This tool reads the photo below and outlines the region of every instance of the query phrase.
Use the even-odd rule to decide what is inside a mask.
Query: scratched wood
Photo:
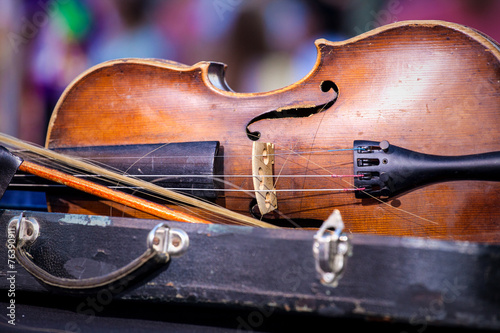
[[[224,82],[224,64],[202,62],[189,66],[166,61],[130,59],[106,62],[80,75],[65,91],[54,110],[48,131],[46,146],[52,148],[79,146],[219,140],[224,149],[224,173],[250,175],[252,142],[246,132],[260,132],[260,141],[274,143],[276,150],[275,172],[285,175],[352,174],[352,152],[312,153],[328,149],[351,148],[354,140],[386,140],[398,146],[425,153],[443,155],[473,154],[500,150],[500,51],[497,44],[478,32],[459,25],[437,21],[411,21],[388,25],[343,42],[334,43],[321,39],[316,42],[318,56],[315,66],[305,78],[287,87],[266,93],[235,93]],[[278,192],[278,218],[323,220],[336,208],[342,212],[347,228],[350,232],[492,242],[500,242],[500,183],[461,181],[431,185],[384,202],[368,199],[356,199],[353,193],[323,192]],[[352,181],[327,178],[282,178],[277,179],[276,189],[316,189],[352,187]],[[222,202],[228,208],[248,215],[252,195],[242,192],[226,192]],[[227,188],[252,189],[252,179],[226,177]],[[78,212],[77,205],[66,205],[69,212]]]

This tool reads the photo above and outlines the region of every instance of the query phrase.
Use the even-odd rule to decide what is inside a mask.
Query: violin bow
[[[98,175],[103,176],[114,181],[146,190],[157,195],[203,209],[235,221],[240,224],[250,226],[268,228],[278,228],[277,226],[240,214],[219,206],[164,188],[149,182],[127,176],[53,151],[33,145],[3,133],[0,133],[0,143],[13,148],[20,149],[45,157],[60,163]],[[52,181],[107,199],[144,211],[160,218],[193,223],[213,223],[206,220],[125,193],[85,180],[64,173],[54,169],[45,167],[25,160],[18,169]]]

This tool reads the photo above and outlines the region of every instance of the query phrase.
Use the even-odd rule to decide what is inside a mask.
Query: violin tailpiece
[[[380,142],[356,140],[354,144],[354,173],[363,177],[355,178],[354,185],[358,188],[365,188],[365,190],[356,192],[356,198],[378,197],[389,198],[430,184],[449,181],[465,180],[488,181],[500,181],[500,151],[470,155],[452,156],[431,155],[410,150],[390,144],[385,140]]]

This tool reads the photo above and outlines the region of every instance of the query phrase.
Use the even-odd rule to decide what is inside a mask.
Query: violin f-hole
[[[339,91],[338,87],[333,81],[329,80],[324,80],[326,81],[322,81],[320,85],[320,89],[324,92],[329,92],[327,91],[333,90],[336,94],[338,96]]]
[[[249,126],[259,121],[269,119],[292,118],[303,118],[312,116],[319,113],[323,112],[332,106],[338,98],[339,90],[337,85],[333,81],[325,80],[320,83],[319,87],[322,92],[326,93],[333,89],[334,92],[333,99],[325,104],[315,105],[302,105],[288,106],[264,113],[252,119],[246,126],[246,132],[249,139],[253,141],[259,140],[262,134],[258,131],[253,132],[249,130]]]

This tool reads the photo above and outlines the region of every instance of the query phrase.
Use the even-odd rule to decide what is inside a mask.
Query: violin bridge
[[[256,195],[257,204],[261,214],[264,215],[276,209],[277,209],[277,196],[273,176],[275,156],[274,153],[274,144],[270,143],[264,143],[253,141],[252,156],[252,168],[253,182]]]

